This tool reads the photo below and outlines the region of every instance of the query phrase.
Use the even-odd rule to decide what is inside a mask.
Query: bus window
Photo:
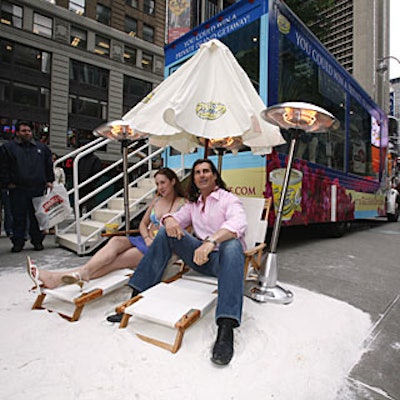
[[[345,167],[345,90],[319,67],[299,48],[294,45],[285,35],[281,35],[279,46],[279,69],[278,102],[299,101],[317,104],[332,113],[337,119],[339,128],[326,132],[302,135],[297,142],[295,157],[344,171]],[[287,144],[278,148],[282,152],[287,152]],[[287,140],[287,135],[283,134]]]
[[[259,67],[260,69],[259,61],[260,57],[259,56],[260,49],[259,48],[259,39],[260,21],[256,20],[242,28],[222,38],[221,41],[228,46],[241,66],[246,72],[257,91],[259,91]]]
[[[348,145],[349,153],[348,157],[349,163],[349,172],[363,176],[369,176],[373,175],[372,165],[371,140],[371,116],[353,97],[350,102],[349,147]]]

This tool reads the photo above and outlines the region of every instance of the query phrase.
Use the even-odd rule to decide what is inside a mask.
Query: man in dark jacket
[[[50,149],[44,144],[34,140],[29,122],[20,122],[16,124],[16,138],[4,144],[1,148],[1,183],[3,188],[7,188],[9,191],[13,221],[12,252],[19,252],[24,248],[27,223],[29,223],[29,234],[35,250],[43,250],[43,244],[44,234],[39,228],[31,198],[42,196],[47,187],[52,188],[54,177],[52,158]]]

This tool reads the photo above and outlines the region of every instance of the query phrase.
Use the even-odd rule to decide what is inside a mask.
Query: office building
[[[48,143],[52,150],[60,154],[66,154],[75,144],[92,138],[92,130],[105,121],[118,119],[163,79],[163,47],[165,35],[165,2],[161,0],[70,0],[45,1],[41,0],[22,1],[18,0],[6,1],[0,0],[0,136],[3,141],[13,136],[15,122],[19,119],[33,121],[35,137]],[[108,152],[101,157],[105,160],[116,157]]]
[[[379,71],[380,61],[389,55],[389,25],[390,21],[389,14],[389,0],[334,0],[333,5],[321,14],[321,23],[326,24],[328,33],[320,39],[323,43],[347,71],[351,73],[364,89],[385,111],[389,113],[389,76],[387,71]]]

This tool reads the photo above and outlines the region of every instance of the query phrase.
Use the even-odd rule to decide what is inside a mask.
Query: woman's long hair
[[[175,180],[174,188],[176,196],[181,197],[185,197],[185,193],[183,189],[182,185],[178,177],[174,171],[172,169],[168,168],[161,168],[155,173],[154,178],[158,175],[164,175],[167,179],[171,180],[169,181]]]
[[[200,196],[200,192],[194,182],[194,171],[196,166],[202,163],[206,163],[210,166],[212,173],[217,176],[216,182],[216,186],[224,190],[228,191],[225,183],[222,179],[217,169],[211,160],[207,159],[199,159],[194,162],[191,172],[190,177],[190,181],[188,189],[188,198],[190,202],[196,202]]]

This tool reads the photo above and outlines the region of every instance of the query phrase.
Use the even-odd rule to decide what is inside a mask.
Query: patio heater
[[[208,149],[213,149],[218,155],[218,163],[217,170],[221,176],[222,170],[222,166],[223,156],[226,151],[231,151],[236,154],[239,149],[243,147],[243,143],[241,137],[237,136],[235,137],[229,137],[218,139],[209,139],[199,138],[199,142],[205,147],[204,156],[205,159],[208,158]]]
[[[125,224],[125,230],[129,232],[130,226],[130,218],[129,195],[129,187],[128,164],[128,148],[130,141],[138,140],[145,137],[147,135],[138,134],[128,122],[123,120],[115,120],[104,124],[95,129],[93,132],[96,136],[102,136],[109,139],[119,141],[121,145],[123,160],[123,176],[124,198]]]
[[[288,155],[288,160],[283,180],[281,194],[272,233],[270,251],[263,256],[257,282],[250,280],[246,282],[245,291],[246,296],[258,302],[270,302],[280,304],[290,304],[293,300],[293,294],[289,291],[277,285],[278,272],[277,257],[277,246],[282,220],[283,209],[285,203],[288,185],[293,163],[296,141],[301,134],[312,132],[322,132],[327,130],[332,126],[335,121],[334,116],[327,111],[319,107],[312,104],[301,102],[285,102],[270,107],[261,113],[262,118],[273,124],[289,131],[290,135],[290,145]]]

